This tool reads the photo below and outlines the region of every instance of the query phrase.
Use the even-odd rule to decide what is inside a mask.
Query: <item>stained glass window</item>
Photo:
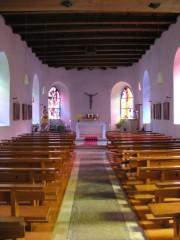
[[[60,94],[56,87],[51,87],[50,91],[49,89],[48,98],[48,113],[49,119],[60,119],[61,117],[61,103]]]
[[[131,89],[129,87],[125,87],[122,92],[121,95],[120,100],[121,102],[120,107],[121,105],[121,118],[133,119],[134,117],[134,108],[133,110],[134,102],[133,95]]]

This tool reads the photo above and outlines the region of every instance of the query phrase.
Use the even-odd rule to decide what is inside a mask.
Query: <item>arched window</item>
[[[121,107],[120,112],[121,118],[133,119],[134,115],[134,110],[133,112],[134,105],[134,101],[132,92],[130,88],[129,87],[125,87],[122,92],[121,94],[120,101],[120,109]]]
[[[10,72],[8,60],[5,53],[4,52],[0,52],[0,114],[0,126],[9,126],[10,124]]]
[[[60,119],[61,117],[61,103],[60,94],[56,87],[51,87],[51,88],[48,93],[48,113],[49,119]]]
[[[179,92],[180,86],[180,47],[179,47],[176,53],[174,61],[173,79],[173,88],[174,100],[173,105],[174,103],[174,124],[180,124],[180,107],[179,109],[180,96]],[[169,94],[168,92],[167,95]]]

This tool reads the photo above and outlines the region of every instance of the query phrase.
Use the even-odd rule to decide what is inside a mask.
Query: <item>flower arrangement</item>
[[[38,123],[33,123],[32,126],[33,131],[36,131],[34,132],[38,131],[39,125]]]
[[[122,125],[121,124],[120,122],[119,122],[115,124],[117,129],[120,129]]]
[[[125,131],[126,129],[128,124],[127,119],[128,119],[127,116],[124,116],[124,118],[121,118],[119,122],[115,124],[117,129],[120,129],[122,127]]]

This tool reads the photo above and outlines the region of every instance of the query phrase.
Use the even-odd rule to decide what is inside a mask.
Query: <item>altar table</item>
[[[94,126],[100,126],[101,128],[101,134],[103,139],[106,139],[106,124],[105,122],[101,122],[92,120],[92,121],[77,122],[76,125],[76,137],[79,138],[80,138],[80,134],[81,126],[86,126],[87,128],[91,127],[92,128]],[[95,134],[92,130],[92,135]]]

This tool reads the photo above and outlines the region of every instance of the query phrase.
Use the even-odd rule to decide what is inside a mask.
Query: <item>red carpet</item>
[[[87,146],[97,146],[97,144],[98,138],[95,136],[86,136],[84,139],[84,145]]]

